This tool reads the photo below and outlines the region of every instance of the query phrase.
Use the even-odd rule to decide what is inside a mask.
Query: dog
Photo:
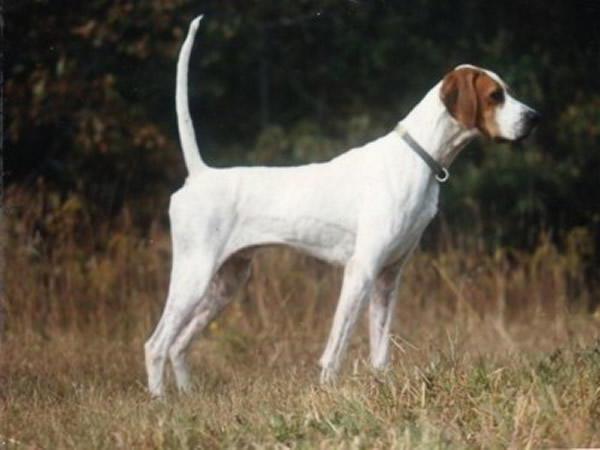
[[[329,338],[320,361],[322,383],[334,381],[344,353],[362,307],[369,303],[370,362],[375,369],[384,369],[388,363],[391,322],[402,268],[417,245],[425,228],[437,212],[439,184],[448,178],[448,168],[462,148],[477,136],[503,141],[518,141],[528,136],[540,119],[539,113],[514,98],[503,81],[493,72],[471,65],[459,65],[435,85],[395,128],[387,134],[361,147],[351,149],[327,162],[291,167],[239,167],[216,169],[207,166],[200,157],[188,105],[188,66],[194,38],[202,15],[192,21],[177,62],[176,107],[182,151],[189,174],[183,187],[172,195],[169,209],[173,251],[172,271],[166,305],[157,327],[145,344],[145,356],[149,390],[152,396],[162,396],[164,391],[163,375],[166,362],[170,358],[178,390],[187,391],[191,385],[185,355],[190,343],[229,303],[233,295],[248,279],[251,249],[276,244],[288,245],[325,261],[344,267],[343,283]]]

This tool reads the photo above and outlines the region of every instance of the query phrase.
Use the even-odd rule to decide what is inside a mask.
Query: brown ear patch
[[[490,100],[490,94],[498,89],[504,89],[497,82],[484,72],[475,68],[467,67],[453,70],[443,80],[440,92],[441,99],[450,114],[467,129],[478,128],[485,136],[492,137],[498,135],[498,129],[495,118],[496,104]]]
[[[455,70],[451,72],[444,78],[441,89],[441,97],[442,101],[452,116],[465,127],[470,129],[475,127],[477,122],[478,108],[478,98],[475,83],[481,72],[475,69],[467,68]]]

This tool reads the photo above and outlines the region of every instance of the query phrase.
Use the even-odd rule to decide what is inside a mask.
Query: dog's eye
[[[504,91],[501,89],[496,89],[498,90],[494,90],[490,95],[490,97],[494,102],[499,103],[503,101],[504,99]]]

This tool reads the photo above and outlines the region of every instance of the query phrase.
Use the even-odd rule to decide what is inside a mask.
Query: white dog
[[[535,111],[511,97],[504,82],[492,72],[469,65],[459,66],[429,91],[417,106],[388,134],[361,147],[352,149],[325,163],[283,168],[258,167],[210,168],[201,160],[188,107],[188,63],[200,16],[193,21],[180,53],[177,69],[176,100],[179,130],[184,158],[189,174],[184,186],[171,197],[169,212],[172,230],[173,260],[171,279],[166,306],[155,331],[145,345],[149,390],[155,397],[163,394],[163,375],[166,358],[170,357],[178,389],[185,390],[191,385],[185,361],[185,352],[194,336],[204,329],[228,303],[236,289],[247,280],[249,273],[248,250],[259,246],[281,244],[292,246],[318,258],[344,266],[343,284],[329,339],[320,361],[322,383],[334,378],[361,309],[369,301],[370,355],[373,368],[384,368],[388,361],[389,335],[399,277],[402,267],[418,243],[424,229],[437,212],[439,183],[448,177],[447,169],[460,150],[476,136],[512,141],[520,140],[529,134],[540,117]]]

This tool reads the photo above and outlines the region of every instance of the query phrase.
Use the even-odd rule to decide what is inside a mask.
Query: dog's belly
[[[310,255],[330,263],[344,265],[353,254],[356,236],[354,231],[338,224],[328,222],[319,218],[306,216],[293,218],[295,220],[289,220],[279,217],[257,215],[245,219],[241,229],[245,230],[241,241],[235,245],[241,247],[277,244],[288,245]]]

